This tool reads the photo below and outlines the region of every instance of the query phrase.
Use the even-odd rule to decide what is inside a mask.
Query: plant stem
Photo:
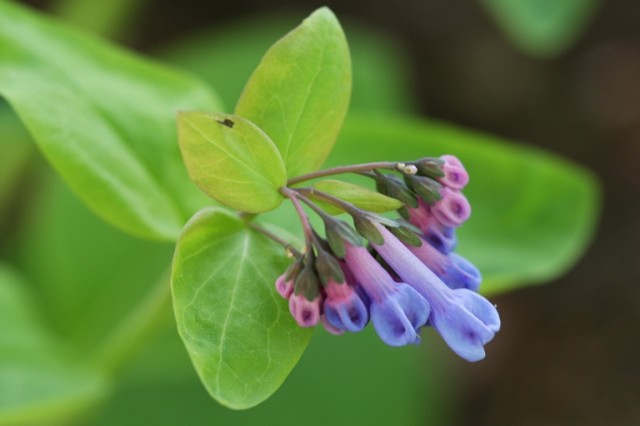
[[[248,226],[272,240],[283,246],[285,250],[293,254],[296,258],[301,256],[301,254],[293,245],[276,235],[264,228],[260,226],[255,223],[250,223]]]
[[[301,188],[296,190],[301,193],[305,193],[311,196],[325,201],[343,210],[351,215],[360,215],[364,212],[352,204],[325,192],[312,188]],[[312,205],[313,203],[304,196],[299,197],[304,201],[309,201]]]
[[[290,199],[295,208],[298,215],[300,219],[305,237],[307,253],[312,252],[312,233],[313,231],[309,219],[301,205],[298,199],[298,193],[294,190],[287,187],[282,187],[279,191],[286,197]]]
[[[333,218],[326,212],[316,204],[308,198],[301,193],[306,193],[311,194],[315,192],[312,188],[295,188],[296,192],[298,193],[297,197],[311,208],[317,214],[324,220],[332,220]]]
[[[170,305],[171,293],[169,281],[171,267],[169,267],[160,277],[154,286],[145,297],[113,330],[102,342],[93,355],[92,361],[97,365],[110,372],[118,370],[126,359],[133,354],[145,336],[153,330],[168,311]]]
[[[294,177],[288,180],[288,185],[294,185],[298,183],[317,178],[347,173],[356,173],[365,172],[377,169],[386,169],[393,170],[398,169],[398,167],[404,163],[397,162],[371,162],[373,163],[356,164],[358,165],[340,166],[318,171],[307,174]]]

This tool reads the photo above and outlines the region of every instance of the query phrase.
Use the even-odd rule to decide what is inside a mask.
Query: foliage
[[[234,409],[258,405],[279,388],[304,351],[311,333],[296,326],[272,285],[287,261],[273,243],[251,229],[250,221],[206,198],[187,174],[217,200],[244,212],[267,212],[258,219],[295,234],[299,232],[276,190],[289,178],[318,168],[327,156],[329,165],[378,160],[402,160],[452,152],[465,162],[473,178],[469,189],[475,215],[463,231],[461,251],[483,270],[486,291],[495,292],[554,278],[569,268],[587,244],[597,216],[598,187],[588,172],[550,155],[489,136],[418,118],[401,117],[397,112],[411,102],[398,102],[382,88],[389,75],[372,76],[369,87],[353,90],[378,100],[377,112],[346,114],[351,85],[349,52],[341,26],[329,9],[320,9],[271,48],[251,77],[231,117],[202,80],[223,88],[224,69],[243,48],[240,39],[235,48],[212,55],[189,46],[189,54],[173,54],[174,60],[208,56],[216,65],[201,71],[200,79],[140,57],[15,4],[0,1],[0,94],[7,100],[45,156],[81,200],[101,218],[131,235],[122,235],[94,218],[50,175],[28,216],[32,225],[17,234],[17,251],[7,256],[15,265],[0,268],[0,377],[0,424],[78,419],[110,392],[110,383],[152,327],[166,323],[169,294],[166,273],[171,247],[139,239],[177,241],[172,277],[173,302],[178,329],[198,375],[213,398]],[[387,382],[389,388],[416,385],[410,370],[412,352],[394,353],[371,344],[369,336],[328,340],[322,336],[284,390],[300,407],[277,395],[264,405],[266,413],[287,407],[295,420],[306,414],[304,402],[331,397],[313,392],[328,392],[327,379],[359,381],[369,369],[380,369],[379,376],[360,381],[363,394]],[[6,108],[1,109],[2,136],[0,179],[0,201],[9,200],[16,178],[28,163],[29,153],[23,134],[6,130],[14,124]],[[138,365],[157,365],[159,387],[148,377],[139,381],[138,389],[156,391],[180,382],[193,391],[193,382],[181,382],[185,355],[173,333],[166,331],[169,351],[147,351]],[[378,205],[380,211],[394,208],[386,199],[363,193],[348,184],[326,181],[319,187]],[[187,167],[183,165],[177,141],[176,112],[194,109],[179,116],[178,127],[185,135],[182,150]],[[389,403],[409,409],[413,403],[389,396]],[[207,157],[222,154],[225,164],[206,163]],[[348,384],[332,395],[349,398]],[[347,366],[332,364],[342,350]],[[120,396],[112,403],[117,408],[127,397]],[[352,111],[368,109],[355,101]],[[304,385],[309,381],[324,383],[325,387]],[[354,75],[364,68],[354,60]]]

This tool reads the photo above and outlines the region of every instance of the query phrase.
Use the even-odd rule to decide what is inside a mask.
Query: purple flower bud
[[[277,278],[275,283],[275,287],[278,292],[283,298],[288,299],[292,295],[294,288],[294,280],[286,280],[286,273]]]
[[[369,318],[369,314],[366,306],[354,288],[346,282],[341,284],[335,282],[330,280],[325,288],[326,296],[324,303],[324,313],[328,323],[338,330],[354,332],[360,331],[367,325]]]
[[[442,198],[431,207],[431,211],[436,220],[445,227],[458,227],[465,221],[468,219],[471,213],[471,208],[467,199],[459,192],[445,187],[440,192]]]
[[[450,155],[444,155],[439,158],[445,162],[441,167],[445,176],[438,179],[444,185],[454,190],[461,190],[466,186],[469,180],[469,176],[463,165],[457,157]]]
[[[376,250],[404,281],[411,286],[426,299],[431,307],[429,322],[439,333],[452,350],[467,361],[477,361],[485,357],[484,345],[489,342],[500,328],[500,319],[495,306],[483,297],[467,289],[450,289],[423,263],[384,227],[378,226],[385,242],[380,245],[373,245]]]
[[[434,247],[444,254],[448,254],[455,249],[457,242],[454,228],[444,226],[438,221],[432,213],[429,205],[420,200],[418,207],[408,209],[409,215],[409,221],[423,232],[424,239]]]
[[[450,288],[466,288],[473,291],[477,291],[482,279],[479,270],[469,261],[455,253],[444,254],[428,243],[425,243],[418,247],[410,246],[405,244],[410,251],[432,271]]]
[[[292,315],[300,327],[311,327],[316,325],[320,318],[320,308],[322,301],[322,295],[317,295],[311,302],[302,294],[292,294],[289,299],[289,308]]]
[[[327,332],[334,335],[340,335],[344,333],[344,330],[341,330],[336,328],[329,323],[325,314],[320,315],[320,320],[324,327]]]
[[[370,300],[370,316],[377,333],[384,342],[391,346],[401,346],[420,341],[418,333],[419,328],[426,324],[429,317],[430,307],[426,300],[406,283],[396,283],[392,278],[366,249],[346,244],[346,252],[345,259],[349,269]]]

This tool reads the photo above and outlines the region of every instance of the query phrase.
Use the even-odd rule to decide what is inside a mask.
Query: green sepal
[[[394,175],[384,175],[378,172],[376,174],[376,189],[383,194],[396,199],[400,201],[404,204],[412,208],[418,208],[418,201],[415,193],[411,191],[407,185]]]
[[[440,178],[446,176],[442,168],[444,164],[444,160],[437,158],[429,157],[425,157],[411,164],[415,165],[418,171],[418,175],[430,177],[434,179]]]
[[[420,247],[422,244],[422,239],[410,228],[406,226],[402,225],[395,228],[388,228],[391,233],[404,243],[405,243],[414,247]]]
[[[347,223],[338,219],[334,219],[330,220],[325,220],[325,232],[327,241],[334,255],[339,258],[343,258],[345,254],[345,248],[344,243],[345,241],[354,246],[362,246],[363,244],[361,239],[357,232]]]
[[[440,191],[443,187],[440,183],[428,177],[420,176],[415,176],[405,175],[405,182],[426,202],[431,205],[438,201],[442,198]]]
[[[401,217],[405,219],[405,220],[409,220],[410,219],[410,215],[408,210],[406,206],[404,206],[397,210],[397,211]]]
[[[345,279],[343,271],[335,257],[331,256],[328,252],[322,249],[319,249],[315,265],[320,281],[323,286],[326,286],[330,280],[331,280],[337,283],[342,283]]]
[[[313,256],[309,255],[302,270],[298,275],[295,281],[294,290],[296,295],[303,294],[307,300],[312,301],[319,295],[319,281],[313,266],[314,265]]]
[[[367,217],[359,215],[354,217],[354,224],[357,231],[370,242],[377,245],[381,245],[384,243],[384,239],[372,220]]]
[[[295,280],[302,269],[304,265],[303,257],[300,257],[295,260],[293,264],[290,265],[285,274],[285,281],[289,282],[287,281]]]

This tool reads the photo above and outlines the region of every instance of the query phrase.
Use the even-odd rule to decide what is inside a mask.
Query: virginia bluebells
[[[361,331],[367,324],[369,319],[369,315],[367,307],[354,288],[355,282],[347,280],[347,282],[339,284],[331,279],[325,287],[326,297],[324,303],[324,314],[328,323],[337,330],[355,332]]]
[[[305,249],[300,253],[272,235],[266,234],[284,245],[295,261],[286,273],[277,279],[275,285],[279,295],[288,300],[290,312],[299,326],[308,327],[321,323],[328,332],[335,335],[361,331],[370,320],[381,340],[394,347],[420,342],[421,327],[432,326],[456,354],[469,361],[484,359],[486,345],[500,328],[500,319],[495,306],[477,292],[481,281],[481,274],[471,262],[454,252],[456,245],[456,231],[471,215],[471,206],[462,191],[469,181],[469,175],[460,161],[454,156],[446,155],[438,158],[425,158],[409,163],[384,162],[342,167],[313,173],[292,179],[290,185],[321,177],[347,172],[356,172],[374,179],[379,192],[400,201],[403,205],[398,211],[405,219],[394,219],[364,210],[337,195],[320,191],[313,187],[283,187],[279,191],[292,201],[301,221],[305,237]],[[352,216],[355,229],[345,222],[329,215],[318,202],[332,205]],[[301,204],[305,204],[321,217],[325,227],[324,238],[313,228]],[[369,245],[363,243],[362,236]]]
[[[485,357],[484,345],[489,342],[500,328],[500,320],[495,306],[483,297],[466,288],[449,288],[401,242],[382,226],[378,225],[379,230],[383,236],[385,242],[380,245],[373,244],[375,249],[398,275],[402,279],[414,288],[428,301],[431,306],[430,324],[438,331],[453,351],[463,358],[473,362]]]
[[[373,324],[381,339],[386,343],[392,346],[400,346],[420,342],[419,329],[427,322],[430,311],[430,307],[426,300],[407,284],[395,282],[389,274],[365,248],[352,246],[347,244],[345,259],[349,269],[370,300],[370,313]]]

